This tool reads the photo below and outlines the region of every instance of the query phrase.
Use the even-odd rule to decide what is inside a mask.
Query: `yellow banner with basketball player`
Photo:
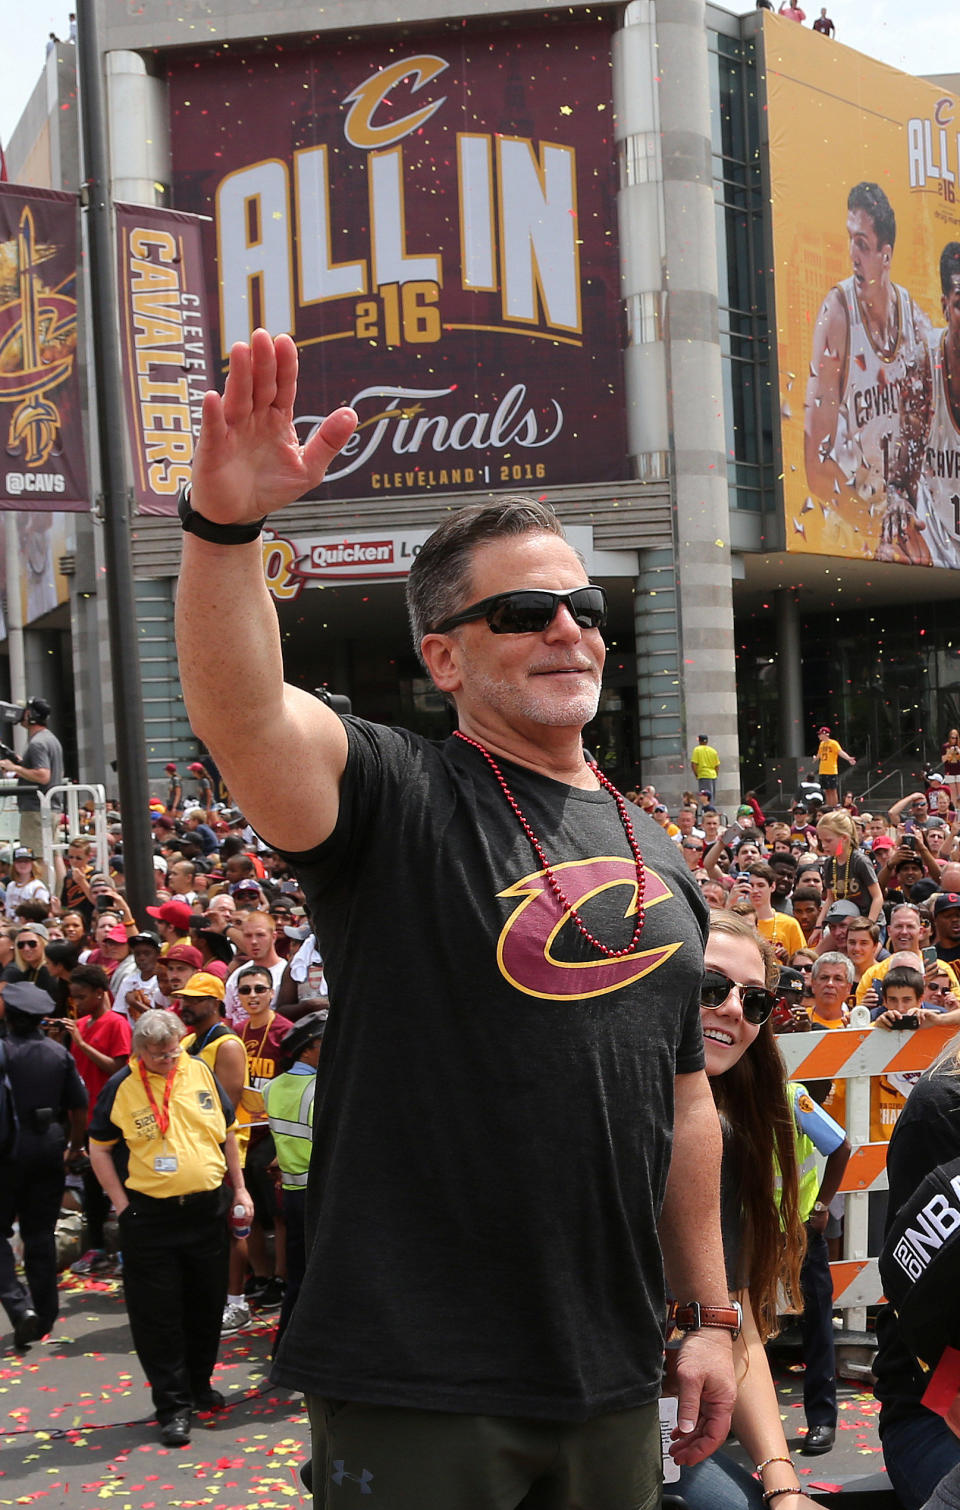
[[[945,567],[960,567],[960,99],[776,15],[764,13],[763,27],[769,131],[780,414],[787,549],[794,551]]]

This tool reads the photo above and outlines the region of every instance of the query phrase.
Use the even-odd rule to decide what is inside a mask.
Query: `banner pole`
[[[131,514],[121,420],[124,410],[115,296],[112,233],[113,209],[109,183],[102,66],[97,17],[97,0],[77,0],[77,58],[82,124],[83,165],[89,252],[89,284],[96,415],[103,499],[107,597],[119,792],[124,836],[124,877],[128,904],[142,927],[147,921],[144,908],[156,900],[143,704],[130,536]]]

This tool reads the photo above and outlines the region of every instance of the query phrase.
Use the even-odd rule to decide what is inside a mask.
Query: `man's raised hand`
[[[292,502],[317,485],[358,424],[355,412],[342,407],[326,417],[306,446],[301,446],[292,422],[297,383],[298,359],[295,342],[285,333],[274,338],[262,328],[254,332],[250,344],[236,343],[232,348],[224,393],[208,392],[203,401],[202,424],[192,471],[191,506],[217,524],[248,524]]]

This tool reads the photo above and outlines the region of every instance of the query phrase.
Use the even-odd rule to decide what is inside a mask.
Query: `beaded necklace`
[[[564,914],[568,915],[581,934],[591,945],[608,958],[621,958],[635,951],[645,920],[644,902],[646,882],[644,861],[627,812],[624,798],[591,759],[588,763],[599,783],[614,798],[635,864],[637,888],[636,899],[636,925],[630,942],[625,948],[614,949],[602,943],[588,930],[576,908],[568,900],[535,834],[513,795],[501,770],[495,759],[481,743],[456,729],[455,736],[478,751],[490,766],[509,805],[531,845],[550,886]]]

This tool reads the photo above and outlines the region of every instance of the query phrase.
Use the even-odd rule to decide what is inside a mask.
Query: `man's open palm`
[[[254,331],[250,344],[234,344],[223,396],[209,391],[203,401],[202,425],[192,472],[192,507],[217,524],[249,523],[294,501],[322,481],[328,466],[355,430],[358,418],[352,409],[341,407],[325,418],[305,447],[300,445],[292,422],[298,371],[297,347],[289,335],[282,334],[273,339],[265,329]]]

